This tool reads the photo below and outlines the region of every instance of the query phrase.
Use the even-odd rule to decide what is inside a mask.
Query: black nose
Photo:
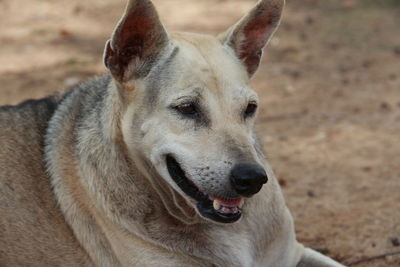
[[[268,178],[264,168],[256,164],[251,164],[245,163],[247,164],[236,164],[231,171],[230,180],[233,187],[236,192],[242,196],[249,197],[259,192],[264,184],[268,181]]]

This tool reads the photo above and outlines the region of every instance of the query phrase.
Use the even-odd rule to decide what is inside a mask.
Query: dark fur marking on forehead
[[[163,81],[168,81],[168,75],[171,74],[169,66],[173,61],[173,60],[177,55],[179,51],[179,47],[174,47],[174,48],[170,55],[165,59],[159,65],[154,67],[149,74],[147,78],[148,82],[145,102],[147,105],[156,103],[158,98],[159,93],[163,86]]]

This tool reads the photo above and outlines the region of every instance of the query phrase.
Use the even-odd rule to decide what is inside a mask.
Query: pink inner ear
[[[259,65],[262,54],[262,50],[268,40],[268,38],[270,35],[270,30],[274,28],[272,24],[274,23],[273,19],[269,17],[260,17],[260,18],[249,21],[244,28],[242,32],[243,39],[238,48],[238,53],[239,57],[245,65],[249,74],[253,74],[257,69]]]
[[[240,45],[239,52],[240,50],[240,59],[244,59],[250,56],[255,56],[260,53],[260,50],[262,50],[266,43],[270,32],[271,25],[273,22],[271,18],[266,17],[261,17],[248,23],[243,30],[244,40]]]
[[[111,49],[107,46],[106,57],[107,66],[117,79],[123,80],[133,75],[142,76],[146,74],[151,67],[151,63],[168,41],[168,37],[161,23],[158,18],[157,12],[151,2],[146,0],[140,1],[131,1],[126,14],[114,33],[111,42]]]
[[[140,8],[138,8],[127,17],[118,33],[117,39],[115,43],[117,50],[127,50],[125,49],[133,50],[143,48],[145,43],[151,36],[150,31],[154,30],[155,26],[154,19],[151,15],[147,14],[145,6]],[[135,50],[130,52],[135,53]],[[137,54],[141,51],[136,51]]]

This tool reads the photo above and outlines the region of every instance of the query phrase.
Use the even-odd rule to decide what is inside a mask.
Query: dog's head
[[[122,129],[124,140],[134,160],[143,159],[157,174],[158,179],[163,179],[192,205],[201,216],[216,222],[228,223],[237,221],[241,216],[241,211],[244,199],[255,195],[268,180],[264,167],[264,160],[253,130],[253,125],[259,102],[257,95],[251,88],[249,81],[258,68],[264,47],[276,29],[279,23],[284,0],[262,0],[244,17],[226,32],[218,36],[213,36],[182,33],[168,33],[161,23],[154,7],[149,0],[131,0],[124,15],[110,40],[106,45],[104,58],[105,64],[113,76],[126,107],[122,121]]]

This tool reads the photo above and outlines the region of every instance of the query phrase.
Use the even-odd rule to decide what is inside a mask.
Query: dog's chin
[[[201,216],[214,222],[223,223],[232,223],[238,221],[241,217],[242,213],[241,208],[244,202],[244,198],[226,199],[222,199],[215,196],[210,196],[204,192],[200,191],[196,185],[186,177],[185,173],[179,164],[172,155],[166,155],[166,163],[169,174],[173,180],[184,193],[195,202],[196,207]]]

